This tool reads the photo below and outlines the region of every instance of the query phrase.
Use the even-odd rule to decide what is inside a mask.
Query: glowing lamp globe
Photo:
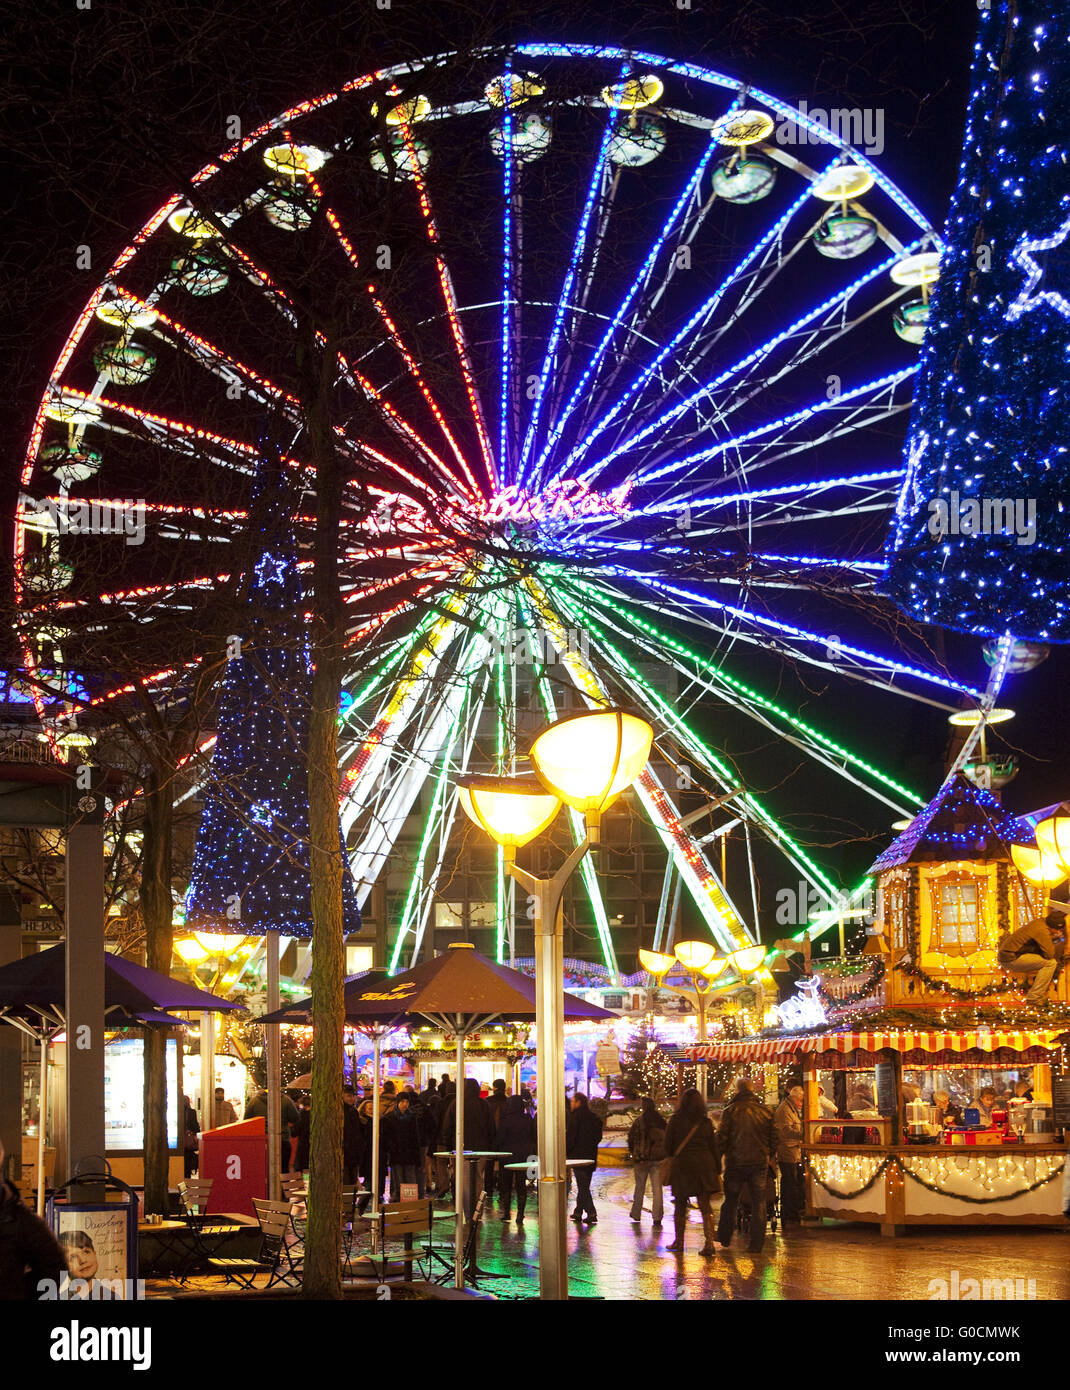
[[[1054,886],[1067,877],[1067,872],[1058,861],[1041,850],[1030,846],[1011,845],[1011,856],[1016,868],[1025,880],[1033,886]]]
[[[691,940],[675,944],[674,951],[677,959],[687,970],[695,972],[702,972],[713,960],[716,954],[716,949],[711,943]]]
[[[1040,822],[1036,829],[1036,840],[1038,849],[1042,855],[1055,863],[1064,875],[1070,874],[1070,816],[1058,815]]]
[[[193,966],[200,964],[210,953],[191,935],[190,937],[181,938],[174,940],[174,952],[187,964]]]
[[[646,721],[620,710],[593,710],[563,719],[543,731],[532,744],[531,757],[539,782],[558,798],[588,817],[589,827],[596,830],[600,816],[624,789],[641,774],[649,757],[654,731]]]
[[[640,963],[646,971],[657,978],[664,976],[676,963],[676,957],[665,953],[641,949],[638,954]]]
[[[729,958],[739,973],[744,975],[756,972],[763,964],[766,958],[766,948],[760,944],[735,951]]]
[[[708,963],[700,968],[700,973],[708,980],[712,982],[719,978],[728,968],[731,962],[729,957],[719,956],[714,956]]]
[[[193,936],[208,955],[231,955],[242,943],[245,939],[245,934],[237,934],[202,932],[194,932]]]
[[[460,803],[467,816],[488,834],[511,855],[542,833],[554,820],[560,808],[560,799],[549,793],[533,778],[483,776],[469,776],[458,781]]]

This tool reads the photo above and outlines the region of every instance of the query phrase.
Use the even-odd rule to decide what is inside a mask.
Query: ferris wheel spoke
[[[646,653],[672,666],[678,673],[707,693],[723,698],[774,731],[782,734],[784,724],[793,731],[788,737],[795,746],[902,814],[910,814],[924,803],[922,797],[824,732],[729,673],[722,660],[709,660],[642,617],[619,596],[613,597],[592,585],[581,582],[567,585],[590,618],[588,605],[595,604],[608,626]],[[901,798],[899,802],[891,801],[885,792],[870,787],[846,770],[846,764],[865,774]],[[617,653],[610,647],[607,652],[615,660]]]
[[[724,391],[730,397],[721,408],[725,417],[737,410],[762,388],[756,386],[751,392],[739,391],[739,380],[762,366],[775,350],[807,329],[814,330],[803,339],[802,352],[822,330],[821,347],[826,346],[837,340],[863,318],[844,325],[847,307],[854,295],[894,265],[898,257],[892,257],[871,268],[845,289],[826,299],[713,378],[703,383],[659,415],[623,440],[602,456],[594,467],[600,471],[623,454],[634,450],[646,439],[655,436],[671,451],[671,439],[666,441],[667,428],[689,412],[702,400],[707,406],[716,402],[716,393]],[[762,378],[766,385],[770,385],[798,365],[805,357],[790,360],[774,376]]]
[[[660,370],[696,332],[700,332],[713,316],[725,295],[752,262],[778,245],[784,231],[798,211],[806,205],[810,195],[808,188],[774,221],[743,256],[718,287],[679,328],[670,340],[632,380],[608,410],[573,448],[555,472],[551,481],[566,475],[573,464],[584,456],[595,442],[614,422]],[[586,471],[578,476],[586,477]]]
[[[712,606],[723,614],[722,623],[731,620],[777,634],[776,640],[799,659],[848,675],[856,668],[868,677],[878,672],[885,673],[882,683],[891,688],[895,678],[908,678],[978,699],[981,693],[973,687],[949,679],[895,658],[885,657],[840,640],[836,634],[822,634],[734,604],[723,603],[706,594],[694,592],[666,582],[648,573],[616,567],[606,567],[622,578],[637,580],[677,601],[677,612],[703,625],[720,626],[701,615]],[[805,650],[810,646],[818,646],[834,655],[834,659],[817,660]],[[746,635],[741,627],[739,636]]]
[[[547,391],[558,353],[565,317],[570,308],[574,285],[584,259],[591,220],[602,184],[612,138],[617,126],[616,112],[610,108],[584,202],[568,266],[565,274],[546,346],[518,464],[518,485],[525,486],[529,457],[532,452]],[[532,487],[538,487],[539,468],[535,466],[531,481]]]
[[[426,182],[409,124],[403,122],[399,127],[411,160],[412,175],[424,221],[425,229],[434,253],[440,287],[463,381],[474,421],[480,449],[492,490],[498,487],[498,476],[471,359],[462,324],[452,279],[442,251],[441,242]]]
[[[543,469],[549,456],[559,441],[567,423],[592,382],[596,380],[607,352],[637,299],[644,293],[669,237],[695,200],[700,183],[709,161],[717,146],[712,138],[703,150],[699,160],[687,183],[610,322],[563,409],[557,413],[546,442],[536,464],[538,470]],[[652,298],[650,308],[651,313],[667,285],[676,264],[671,256],[660,288]],[[630,332],[642,333],[643,325],[638,312],[631,321]],[[700,219],[695,218],[694,234]]]

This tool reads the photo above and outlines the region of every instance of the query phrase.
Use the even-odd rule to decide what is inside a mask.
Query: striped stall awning
[[[717,1043],[708,1043],[685,1048],[684,1055],[691,1061],[755,1061],[770,1060],[795,1054],[832,1052],[844,1054],[861,1050],[870,1053],[888,1049],[901,1052],[964,1054],[972,1052],[987,1054],[1006,1049],[1017,1053],[1036,1048],[1050,1050],[1058,1045],[1059,1032],[962,1031],[948,1032],[895,1031],[869,1031]]]

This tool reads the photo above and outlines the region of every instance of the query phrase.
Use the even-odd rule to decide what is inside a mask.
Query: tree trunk
[[[169,976],[173,946],[171,885],[173,808],[170,770],[156,766],[151,769],[144,788],[143,864],[140,891],[140,907],[145,927],[147,968]],[[144,1076],[144,1211],[167,1214],[169,1206],[169,1159],[167,1141],[166,1032],[154,1027],[145,1029]]]
[[[309,332],[304,363],[312,369],[307,419],[312,454],[317,472],[317,506],[310,644],[314,668],[308,742],[311,902],[313,925],[312,1005],[313,1049],[310,1147],[310,1195],[303,1278],[304,1297],[336,1300],[342,1297],[339,1228],[342,1176],[342,1111],[345,948],[342,896],[343,859],[339,836],[337,722],[341,691],[344,621],[337,571],[337,554],[342,482],[330,426],[330,394],[335,354],[328,346],[318,352]]]

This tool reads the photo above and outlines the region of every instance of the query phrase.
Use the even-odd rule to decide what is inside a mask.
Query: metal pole
[[[373,1033],[373,1079],[371,1181],[373,1189],[372,1202],[372,1216],[378,1215],[380,1186],[379,1177],[380,1143],[380,1088],[381,1046],[382,1030],[378,1026]]]
[[[464,1158],[464,1036],[461,1022],[457,1019],[456,1052],[455,1116],[455,1160],[454,1183],[455,1223],[455,1288],[462,1289],[465,1285],[464,1256],[464,1186],[467,1180]]]
[[[281,1037],[279,1024],[268,1024],[265,1029],[265,1052],[267,1068],[268,1113],[267,1118],[268,1167],[268,1195],[271,1200],[279,1201],[281,1193]],[[277,932],[271,931],[265,936],[267,1010],[272,1013],[280,1007],[279,971],[279,938]]]
[[[697,1019],[697,1040],[700,1045],[705,1044],[707,1040],[706,1018],[707,1000],[706,996],[700,992],[696,985]],[[696,1066],[696,1084],[704,1103],[707,1099],[707,1065],[703,1062]]]
[[[200,1056],[201,1078],[201,1132],[215,1128],[214,1103],[215,1022],[213,1013],[205,1011],[200,1016]]]
[[[45,1129],[48,1097],[47,1076],[47,1063],[49,1043],[49,1036],[45,1033],[41,1038],[40,1081],[39,1091],[40,1095],[37,1154],[37,1215],[43,1218],[45,1201]]]
[[[567,1203],[565,1148],[563,990],[563,933],[558,912],[556,883],[542,880],[537,890],[535,926],[536,963],[539,1195],[540,1298],[564,1301],[568,1296],[566,1227]]]
[[[66,850],[66,897],[67,911],[65,965],[66,1015],[66,1175],[72,1177],[81,1159],[105,1153],[105,1037],[104,856],[102,818],[103,802],[99,794],[84,799],[94,804],[84,817],[68,826]]]

